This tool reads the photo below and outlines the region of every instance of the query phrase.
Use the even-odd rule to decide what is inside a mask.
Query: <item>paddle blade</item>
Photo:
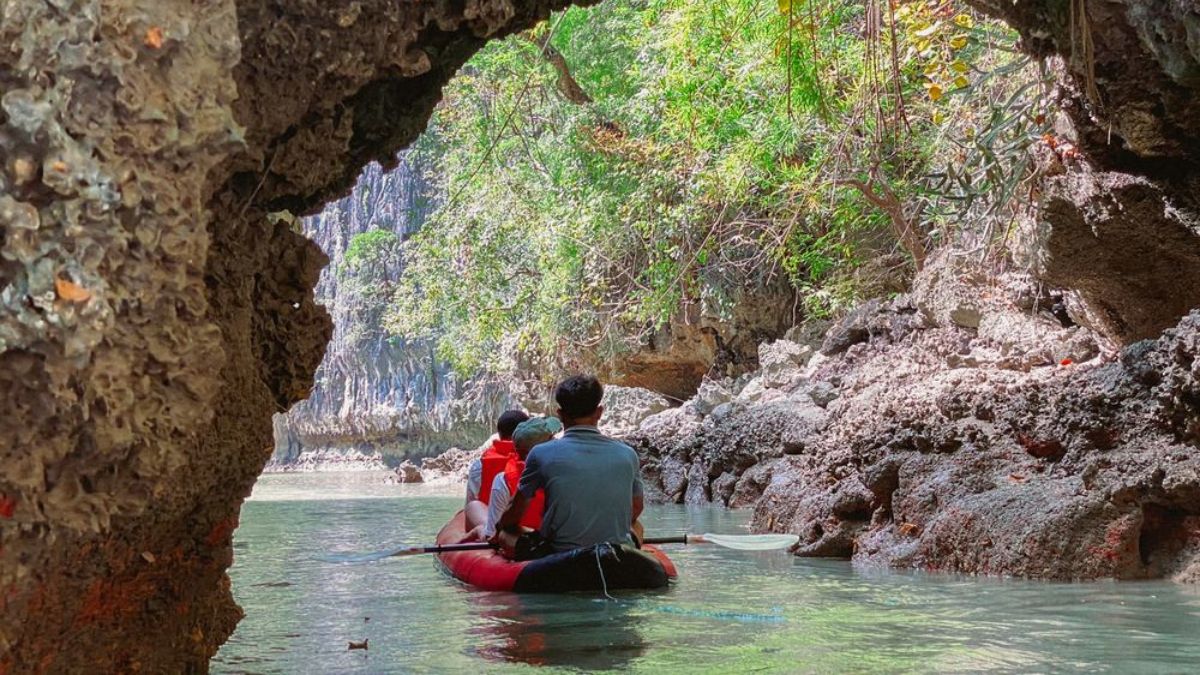
[[[368,553],[338,553],[316,556],[317,560],[332,563],[362,563],[376,561],[391,557],[401,557],[422,554],[448,553],[479,550],[488,550],[496,547],[487,542],[467,542],[469,543],[423,546],[408,546]]]
[[[331,553],[315,557],[320,561],[330,563],[363,563],[376,561],[395,556],[411,555],[422,551],[413,547],[402,547],[398,548],[367,553]]]
[[[784,549],[797,544],[800,536],[792,534],[727,535],[706,533],[701,536],[703,541],[731,549],[747,551],[758,551]]]

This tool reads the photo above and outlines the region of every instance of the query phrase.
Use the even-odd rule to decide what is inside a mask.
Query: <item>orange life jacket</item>
[[[496,439],[481,457],[482,473],[478,499],[485,504],[489,503],[492,484],[496,476],[504,472],[509,458],[516,456],[515,444],[510,440]]]
[[[544,509],[545,495],[543,489],[538,489],[532,500],[530,500],[519,524],[524,527],[539,531],[541,526]],[[504,472],[510,495],[516,496],[520,476],[524,469],[525,462],[521,460],[518,454],[514,452],[507,463]]]

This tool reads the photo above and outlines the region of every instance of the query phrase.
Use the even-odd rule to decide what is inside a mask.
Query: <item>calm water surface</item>
[[[356,565],[334,565],[312,558],[333,551],[371,551],[408,543],[431,543],[439,527],[462,505],[459,490],[373,484],[361,475],[265,475],[245,508],[235,538],[234,593],[247,615],[211,664],[217,673],[296,673],[517,672],[544,665],[564,670],[627,670],[639,672],[1069,672],[1168,673],[1200,672],[1200,590],[1164,583],[1053,584],[858,570],[843,562],[797,559],[782,553],[744,553],[703,546],[669,548],[681,577],[670,589],[651,593],[616,593],[615,601],[592,595],[540,596],[474,592],[439,572],[431,555]],[[712,508],[650,507],[646,517],[647,533],[742,532],[749,514]],[[369,650],[348,651],[348,641],[369,640]]]

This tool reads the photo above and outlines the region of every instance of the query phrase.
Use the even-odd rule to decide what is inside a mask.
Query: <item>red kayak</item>
[[[585,591],[607,589],[647,589],[664,587],[678,575],[673,563],[660,549],[647,545],[640,549],[626,545],[601,544],[521,562],[510,561],[495,550],[458,551],[437,554],[437,559],[452,576],[478,589],[492,591],[548,592]],[[456,544],[465,536],[464,515],[460,510],[440,531],[436,540],[438,545]]]

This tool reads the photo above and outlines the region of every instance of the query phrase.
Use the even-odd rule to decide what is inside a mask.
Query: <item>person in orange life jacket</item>
[[[508,410],[500,415],[496,424],[497,436],[480,457],[472,462],[469,468],[464,512],[468,533],[464,541],[478,540],[481,535],[487,519],[487,504],[490,497],[490,486],[496,475],[502,474],[510,456],[516,453],[511,437],[519,424],[529,419],[527,414],[518,410]]]
[[[559,417],[566,428],[561,438],[538,445],[528,455],[512,502],[497,522],[498,533],[489,540],[503,546],[511,544],[512,535],[520,535],[519,525],[526,509],[539,490],[544,491],[545,503],[539,538],[520,536],[513,552],[518,559],[589,546],[600,543],[633,544],[632,529],[643,508],[643,493],[638,455],[627,445],[599,433],[597,425],[603,413],[603,387],[595,377],[579,375],[566,379],[557,386],[555,393]]]
[[[504,472],[494,478],[488,503],[488,517],[483,532],[483,537],[488,540],[496,534],[496,524],[511,502],[512,495],[516,493],[520,476],[523,471],[526,457],[535,446],[551,440],[563,427],[557,419],[547,417],[531,418],[517,426],[512,437],[516,452],[509,457]],[[543,509],[544,494],[539,490],[530,502],[519,524],[523,531],[533,531],[540,528]],[[506,535],[510,537],[509,545],[515,544],[516,535]]]

